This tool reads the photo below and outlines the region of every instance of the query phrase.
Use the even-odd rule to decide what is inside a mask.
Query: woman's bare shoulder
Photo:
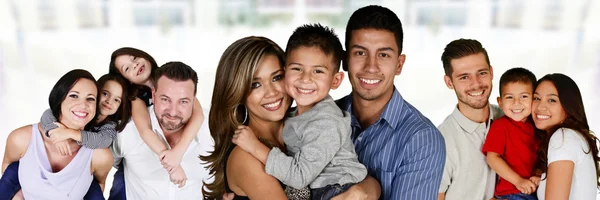
[[[235,146],[230,154],[226,166],[227,180],[232,191],[239,195],[247,196],[252,199],[254,198],[265,199],[287,199],[280,184],[273,176],[267,174],[264,169],[264,165],[250,154]]]
[[[26,125],[12,131],[9,135],[7,139],[7,143],[11,142],[10,143],[15,145],[19,147],[27,148],[31,139],[32,133],[32,125]]]

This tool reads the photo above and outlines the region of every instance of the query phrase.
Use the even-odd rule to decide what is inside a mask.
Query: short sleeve
[[[484,155],[487,155],[487,152],[492,152],[500,154],[502,156],[504,156],[505,151],[507,134],[506,131],[506,125],[505,120],[499,119],[492,123],[492,124],[489,131],[488,132],[485,142],[483,146],[482,151]]]
[[[569,160],[575,163],[582,158],[587,150],[586,143],[582,137],[578,133],[573,130],[569,129],[558,129],[552,136],[549,142],[548,149],[548,164],[549,164],[555,161]]]

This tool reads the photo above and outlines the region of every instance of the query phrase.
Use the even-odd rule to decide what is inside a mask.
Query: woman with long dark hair
[[[570,78],[564,74],[557,73],[546,75],[538,81],[533,99],[532,112],[532,117],[539,134],[542,138],[542,142],[538,151],[538,162],[536,166],[543,174],[537,193],[540,200],[549,199],[575,199],[579,200],[596,199],[597,189],[600,184],[598,180],[600,176],[598,149],[597,143],[598,139],[589,128],[580,91],[576,83]]]

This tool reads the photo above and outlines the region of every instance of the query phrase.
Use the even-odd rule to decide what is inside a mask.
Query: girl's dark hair
[[[128,87],[129,89],[128,94],[129,92],[129,99],[133,101],[138,94],[151,91],[151,89],[146,86],[142,85],[137,85],[132,83],[125,78],[118,70],[115,64],[115,61],[118,56],[125,55],[129,55],[137,57],[141,57],[145,59],[150,62],[151,66],[150,78],[154,77],[156,71],[159,67],[153,57],[147,53],[141,50],[135,48],[129,47],[123,47],[114,51],[111,56],[109,67],[109,74],[121,76],[130,86]]]
[[[590,150],[586,154],[591,153],[596,170],[596,174],[597,186],[600,187],[600,181],[597,180],[600,178],[600,169],[598,165],[600,159],[598,155],[598,147],[596,142],[598,139],[590,130],[584,108],[582,97],[579,89],[576,83],[569,77],[563,74],[557,73],[549,74],[538,80],[537,85],[545,81],[551,82],[556,88],[561,105],[566,114],[566,118],[562,123],[550,128],[546,131],[536,129],[536,133],[542,140],[542,141],[538,150],[538,162],[536,163],[535,170],[540,170],[542,174],[547,172],[548,159],[547,157],[549,141],[553,134],[560,128],[566,128],[574,130],[583,137],[586,141]]]
[[[109,120],[114,122],[118,125],[115,128],[117,132],[121,132],[125,127],[129,121],[131,117],[131,101],[127,98],[129,98],[128,89],[130,84],[121,76],[116,75],[112,74],[106,74],[99,78],[97,83],[98,89],[98,96],[102,95],[102,91],[105,84],[109,81],[114,81],[118,83],[121,87],[123,91],[121,95],[121,103],[118,108],[115,114],[106,117],[104,121]],[[98,99],[98,107],[101,103],[99,97]]]
[[[57,120],[60,119],[61,107],[62,102],[64,101],[68,93],[80,79],[86,79],[90,80],[96,84],[96,80],[91,73],[85,70],[81,69],[75,69],[68,72],[59,79],[53,87],[49,95],[49,106],[51,110],[53,115]],[[94,118],[96,118],[98,112],[96,112]]]

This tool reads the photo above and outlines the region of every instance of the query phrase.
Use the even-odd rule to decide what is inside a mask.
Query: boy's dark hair
[[[113,74],[106,74],[99,78],[97,82],[98,91],[98,96],[102,95],[102,91],[105,84],[109,81],[114,81],[118,83],[121,87],[123,91],[121,95],[121,103],[116,112],[112,115],[106,117],[105,121],[109,120],[114,122],[117,124],[115,128],[116,132],[121,132],[125,127],[128,123],[131,117],[131,101],[128,99],[129,95],[128,93],[129,83],[126,79],[122,78],[122,76]],[[100,108],[100,98],[98,98],[98,108]]]
[[[332,63],[334,64],[334,72],[339,72],[340,63],[344,56],[344,51],[340,41],[337,35],[335,34],[333,29],[322,25],[318,23],[316,24],[306,24],[301,26],[296,29],[290,37],[287,44],[285,51],[288,56],[293,50],[302,47],[317,47],[321,50],[327,55],[332,55],[333,57]]]
[[[479,41],[472,39],[466,39],[460,38],[462,39],[455,40],[449,43],[445,48],[441,58],[443,65],[445,73],[447,76],[451,77],[453,70],[451,64],[451,60],[456,59],[475,54],[482,53],[484,54],[488,66],[491,66],[488,55],[486,50]]]
[[[349,43],[352,38],[352,32],[356,30],[365,29],[369,29],[384,30],[389,31],[393,33],[395,37],[396,43],[398,47],[398,54],[402,53],[403,45],[403,31],[402,24],[400,20],[395,13],[388,8],[376,5],[370,5],[358,9],[351,15],[349,19],[346,27],[345,38],[345,46],[347,50],[350,48]],[[347,66],[344,64],[344,70],[347,70]]]
[[[524,68],[518,67],[517,67],[515,68],[510,69],[503,73],[500,79],[500,95],[501,97],[503,93],[503,87],[510,83],[518,83],[529,84],[531,87],[533,92],[535,89],[537,80],[535,75],[530,71]]]
[[[91,73],[85,70],[81,69],[75,69],[68,72],[59,79],[53,87],[49,95],[49,106],[51,110],[53,115],[57,120],[60,119],[61,110],[61,106],[66,97],[69,92],[75,85],[80,79],[87,79],[91,81],[95,84],[96,80]],[[99,112],[96,112],[95,119]]]
[[[197,88],[198,78],[197,74],[194,69],[184,63],[180,62],[168,62],[163,65],[157,69],[156,73],[154,74],[153,79],[154,88],[157,88],[157,84],[160,77],[164,76],[169,79],[177,81],[183,81],[192,80],[194,84],[194,94],[196,94]]]

